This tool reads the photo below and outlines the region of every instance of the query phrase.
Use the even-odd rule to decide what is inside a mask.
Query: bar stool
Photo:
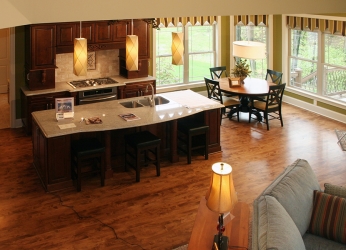
[[[98,139],[94,138],[83,138],[76,141],[73,141],[71,145],[72,165],[72,176],[76,176],[77,180],[77,192],[81,191],[81,177],[92,173],[96,173],[100,174],[101,180],[101,186],[104,186],[105,174],[105,166],[104,162],[103,155],[105,151],[105,147],[100,143]],[[86,171],[82,172],[82,168],[87,169],[85,165],[89,159],[92,161],[92,166]],[[87,166],[90,166],[90,162],[89,164]]]
[[[178,143],[178,149],[179,149],[187,154],[187,163],[191,165],[191,159],[192,151],[198,149],[203,148],[205,157],[207,161],[209,152],[208,150],[209,144],[209,135],[208,137],[209,126],[201,122],[192,121],[192,120],[188,121],[178,120],[178,140],[183,143],[181,144]]]
[[[136,170],[136,182],[140,182],[140,170],[142,165],[147,165],[151,163],[156,165],[157,176],[160,176],[160,145],[161,139],[154,135],[148,131],[140,131],[142,132],[137,132],[129,135],[125,135],[125,171],[127,171],[127,165],[129,165]],[[153,159],[149,157],[148,152],[150,152],[156,157]],[[128,161],[129,156],[134,160],[134,164]],[[141,160],[142,156],[144,152],[144,161]]]

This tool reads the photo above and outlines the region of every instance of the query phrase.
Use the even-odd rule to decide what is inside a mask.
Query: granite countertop
[[[33,112],[32,114],[33,118],[41,129],[46,138],[84,132],[101,131],[143,126],[177,119],[195,114],[207,110],[216,109],[224,107],[223,105],[199,94],[190,90],[177,91],[154,95],[161,96],[171,101],[167,104],[157,105],[154,107],[147,106],[135,108],[126,108],[119,103],[146,98],[140,97],[116,100],[83,105],[74,106],[74,118],[67,119],[56,121],[56,110],[48,110]],[[124,120],[118,115],[127,113],[132,113],[139,117],[139,120],[129,121]],[[102,120],[102,124],[91,124],[87,125],[83,119],[93,117],[98,117]],[[60,128],[64,126],[68,128]]]
[[[123,86],[129,83],[151,80],[155,80],[155,78],[151,76],[138,78],[128,79],[124,77],[120,76],[113,76],[109,77],[111,78],[117,82],[118,83],[110,84],[98,85],[94,87],[78,88],[73,88],[70,84],[69,86],[68,81],[64,82],[56,82],[55,84],[55,88],[30,91],[26,86],[22,88],[23,92],[26,96],[30,96],[44,94],[45,94],[68,91],[69,92],[80,92],[78,91],[97,89],[106,88],[110,87]]]

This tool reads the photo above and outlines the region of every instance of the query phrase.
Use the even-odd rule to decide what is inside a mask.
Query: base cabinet
[[[130,83],[128,83],[124,86],[119,86],[117,91],[118,95],[118,99],[122,99],[136,97],[148,95],[152,95],[152,91],[151,87],[148,87],[147,92],[146,91],[147,86],[150,84],[154,87],[154,94],[156,94],[156,80],[151,80],[149,81],[145,81]]]
[[[70,136],[65,136],[50,138],[46,138],[34,120],[32,125],[33,129],[32,139],[33,145],[33,164],[41,181],[43,186],[47,192],[68,188],[73,186],[73,182],[71,178],[71,169],[70,140]]]
[[[21,91],[21,102],[22,122],[27,134],[30,135],[32,132],[32,120],[31,113],[35,111],[39,111],[43,110],[54,109],[55,107],[55,98],[60,98],[69,97],[70,95],[68,91],[45,94],[26,96],[23,91],[22,89]]]

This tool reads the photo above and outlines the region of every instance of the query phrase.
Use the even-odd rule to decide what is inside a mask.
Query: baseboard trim
[[[293,105],[298,107],[315,113],[329,118],[343,123],[346,123],[346,115],[341,114],[312,104],[284,95],[283,100],[283,102]]]

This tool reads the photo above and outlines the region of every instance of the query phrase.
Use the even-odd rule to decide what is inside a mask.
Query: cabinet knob
[[[30,73],[29,74],[28,72],[26,77],[28,81],[30,81],[30,77],[29,79]]]

